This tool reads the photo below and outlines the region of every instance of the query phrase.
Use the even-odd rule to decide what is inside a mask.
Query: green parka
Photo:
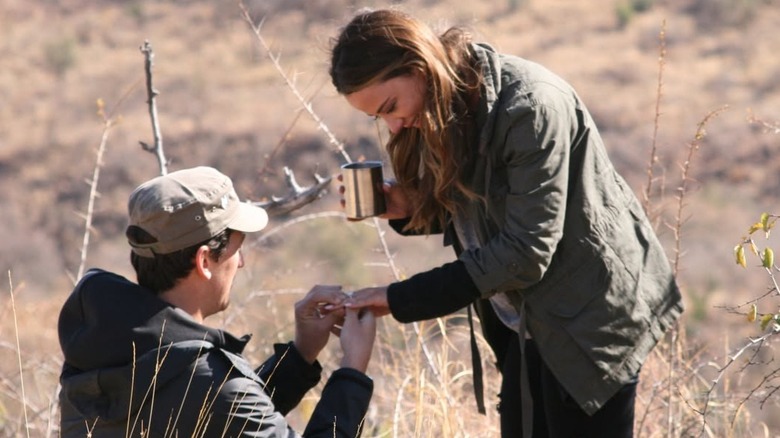
[[[681,296],[663,249],[632,190],[612,166],[596,126],[582,101],[569,84],[542,66],[517,57],[500,54],[484,44],[472,46],[481,63],[484,82],[478,118],[480,132],[478,148],[467,185],[487,201],[470,203],[466,215],[476,228],[481,247],[458,254],[484,299],[504,291],[518,312],[524,311],[527,332],[535,339],[544,360],[560,382],[585,411],[592,414],[637,373],[648,354],[683,311]],[[495,342],[495,319],[483,318],[483,329],[498,355],[505,346]]]
[[[534,339],[547,366],[583,410],[592,415],[623,386],[634,379],[646,357],[683,311],[682,299],[665,253],[635,195],[611,164],[596,126],[576,92],[561,78],[536,63],[495,52],[489,45],[471,45],[483,73],[482,95],[475,115],[479,133],[476,143],[469,146],[470,158],[463,166],[463,183],[481,198],[465,204],[461,217],[434,232],[444,232],[444,244],[453,246],[460,260],[389,285],[388,301],[393,318],[404,323],[446,315],[473,300],[485,337],[501,364],[512,332],[497,316],[489,299],[503,292],[522,320],[521,330]],[[480,361],[474,358],[476,403],[483,410]],[[477,242],[462,242],[452,223],[460,221],[461,230],[472,229],[467,238]],[[390,225],[401,233],[408,220],[390,220]],[[470,280],[480,292],[471,294],[459,286]],[[463,264],[467,273],[461,273],[456,264]]]

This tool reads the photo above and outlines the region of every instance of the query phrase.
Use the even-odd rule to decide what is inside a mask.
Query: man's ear
[[[197,274],[201,277],[205,279],[211,279],[212,275],[212,270],[213,261],[210,257],[210,249],[205,245],[201,245],[198,249],[195,255],[194,260],[194,269]]]

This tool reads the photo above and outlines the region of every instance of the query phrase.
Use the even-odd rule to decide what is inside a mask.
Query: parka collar
[[[485,155],[487,147],[491,139],[496,116],[495,112],[499,94],[501,89],[501,65],[498,53],[489,45],[485,43],[474,43],[472,46],[473,53],[481,70],[482,77],[481,96],[478,112],[478,117],[484,119],[479,138],[479,153]]]

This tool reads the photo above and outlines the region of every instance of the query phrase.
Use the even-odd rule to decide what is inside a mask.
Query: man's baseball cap
[[[193,246],[206,241],[227,229],[250,233],[262,230],[268,224],[268,215],[264,209],[239,200],[230,178],[211,167],[196,167],[177,171],[155,178],[137,187],[130,196],[128,204],[129,224],[127,236],[133,252],[142,257],[154,257],[154,254],[167,254]],[[134,226],[140,228],[156,240],[152,243],[135,242],[129,229]]]

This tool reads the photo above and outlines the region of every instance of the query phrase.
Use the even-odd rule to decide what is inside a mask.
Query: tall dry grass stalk
[[[14,296],[14,289],[11,272],[9,269],[8,274],[9,291],[14,325],[14,332],[16,344],[17,358],[19,373],[19,381],[21,392],[23,417],[24,419],[24,425],[27,438],[30,438],[30,424],[27,411],[26,396],[24,381],[24,368],[22,364],[22,353],[21,343],[19,337],[19,328],[17,316],[16,307]]]

